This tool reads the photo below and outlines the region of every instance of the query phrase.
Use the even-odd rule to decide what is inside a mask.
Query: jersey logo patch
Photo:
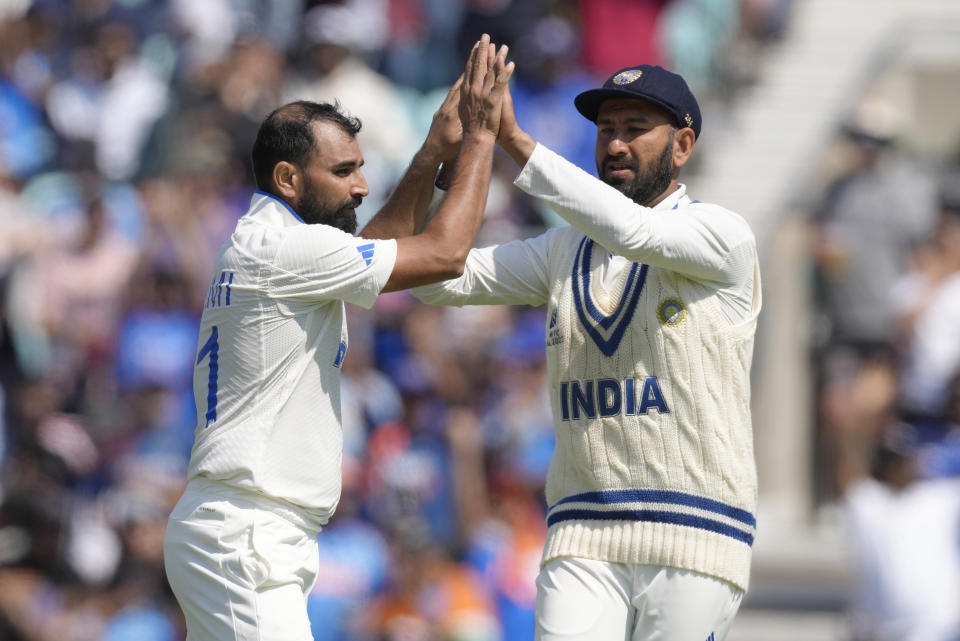
[[[637,263],[632,264],[619,304],[612,314],[604,315],[596,306],[590,293],[590,259],[593,246],[593,240],[585,238],[581,243],[574,261],[572,279],[574,303],[579,319],[586,332],[604,355],[611,356],[615,353],[632,319],[645,283],[649,265]]]
[[[361,254],[367,266],[371,265],[373,261],[374,251],[375,246],[373,242],[368,244],[356,246],[357,251]]]
[[[682,301],[676,298],[670,297],[662,300],[659,305],[657,311],[658,318],[661,324],[671,327],[677,327],[685,321],[687,313]]]

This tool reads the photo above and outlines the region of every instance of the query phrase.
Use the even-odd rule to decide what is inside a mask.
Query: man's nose
[[[612,136],[607,145],[608,154],[612,156],[617,156],[625,154],[628,152],[628,147],[625,141],[624,141],[618,136]]]
[[[355,181],[351,189],[351,195],[364,197],[369,194],[369,187],[363,174],[358,172],[358,180]]]

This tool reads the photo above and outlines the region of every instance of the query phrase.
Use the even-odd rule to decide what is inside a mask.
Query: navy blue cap
[[[607,79],[601,88],[588,90],[577,95],[574,101],[576,107],[581,114],[592,122],[596,122],[600,105],[604,100],[612,98],[632,98],[644,100],[664,109],[673,116],[678,126],[691,128],[699,139],[702,121],[699,107],[695,97],[682,77],[659,66],[643,64],[621,69]]]

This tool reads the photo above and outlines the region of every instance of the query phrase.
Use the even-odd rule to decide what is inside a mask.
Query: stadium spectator
[[[828,183],[816,214],[812,231],[812,252],[817,321],[813,355],[817,390],[818,430],[816,444],[824,459],[831,455],[824,446],[847,417],[836,413],[847,413],[851,406],[833,401],[849,395],[861,382],[860,377],[872,367],[895,363],[894,337],[898,326],[890,289],[906,271],[914,249],[928,238],[936,215],[934,182],[896,148],[902,114],[886,101],[869,97],[859,106],[841,134],[841,147],[847,160],[838,174]],[[818,495],[829,495],[825,473],[818,476]]]
[[[848,350],[859,356],[887,350],[894,331],[894,317],[890,299],[890,285],[904,272],[912,248],[929,236],[936,214],[934,183],[896,152],[894,145],[901,117],[890,103],[870,100],[862,105],[846,132],[854,159],[849,170],[829,186],[817,217],[815,253],[823,303],[829,325],[831,345],[837,350]],[[867,245],[872,251],[859,251]]]
[[[896,311],[901,341],[898,345],[902,364],[900,375],[901,386],[900,403],[903,411],[916,420],[930,420],[942,416],[948,400],[949,384],[960,372],[960,246],[960,200],[950,190],[956,188],[949,184],[944,191],[938,220],[927,243],[916,255],[915,266],[910,273],[896,282],[891,293],[892,307]]]
[[[960,632],[960,612],[955,605],[960,599],[960,552],[956,543],[960,535],[960,481],[957,477],[931,480],[921,479],[916,428],[885,416],[883,409],[893,400],[892,372],[875,369],[863,377],[855,397],[847,401],[862,404],[858,419],[833,434],[836,462],[835,471],[851,546],[855,581],[850,609],[853,638],[875,641],[955,639]]]

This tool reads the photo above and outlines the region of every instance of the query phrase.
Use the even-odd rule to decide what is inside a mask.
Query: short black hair
[[[256,185],[258,189],[270,192],[273,188],[272,174],[277,163],[284,161],[303,166],[314,149],[316,142],[311,125],[314,121],[325,120],[333,123],[338,126],[346,133],[355,137],[362,127],[359,119],[346,115],[341,109],[339,103],[320,103],[309,101],[295,101],[277,108],[266,117],[259,128],[252,150],[251,157]]]

